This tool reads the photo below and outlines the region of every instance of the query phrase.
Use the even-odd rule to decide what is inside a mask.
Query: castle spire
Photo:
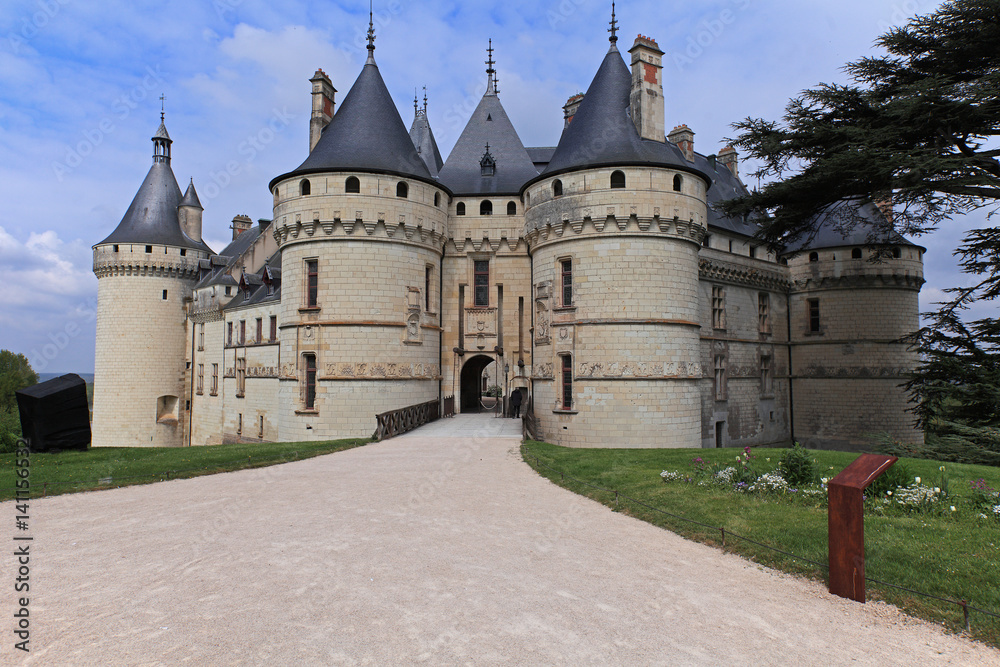
[[[488,77],[488,83],[487,94],[496,94],[496,83],[495,79],[496,71],[494,68],[495,63],[493,59],[493,54],[494,50],[492,46],[492,38],[489,39],[488,56],[488,60],[484,62],[488,65],[487,71]]]
[[[618,23],[616,19],[615,8],[615,4],[614,0],[613,0],[612,5],[612,18],[610,24],[611,26],[608,31],[611,33],[609,40],[612,46],[615,47],[618,41],[617,32]]]
[[[161,122],[156,132],[152,138],[154,145],[153,163],[161,163],[170,164],[171,148],[172,141],[165,127],[164,118],[164,113],[161,107]],[[162,96],[161,98],[161,106],[162,104]]]
[[[423,87],[424,95],[424,101],[423,110],[426,116],[428,104],[427,90],[426,86]]]
[[[369,54],[366,64],[374,64],[374,53],[375,47],[374,43],[376,38],[373,25],[373,0],[370,0],[370,16],[369,27],[367,35],[368,43],[367,47]]]

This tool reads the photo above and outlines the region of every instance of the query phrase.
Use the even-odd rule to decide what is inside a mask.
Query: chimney
[[[645,139],[664,142],[665,128],[665,118],[662,73],[662,57],[664,53],[660,50],[656,41],[640,34],[631,49],[632,83],[630,101],[632,119],[640,136]]]
[[[312,84],[312,113],[310,123],[310,153],[319,140],[323,130],[333,118],[335,111],[335,98],[336,90],[328,76],[319,68],[310,80]]]
[[[669,141],[678,146],[687,161],[694,162],[694,132],[687,126],[683,124],[675,127],[668,137]]]
[[[738,178],[738,152],[731,146],[728,145],[720,151],[718,155],[718,162],[728,168],[734,176]]]
[[[237,215],[232,219],[233,240],[236,240],[237,237],[244,232],[252,228],[253,222],[249,216],[245,215]]]
[[[569,126],[578,109],[584,98],[584,93],[578,93],[575,95],[570,97],[564,107],[564,129]]]

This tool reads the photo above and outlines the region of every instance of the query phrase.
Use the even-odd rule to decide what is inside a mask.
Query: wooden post
[[[865,580],[863,491],[897,461],[897,457],[863,454],[828,483],[829,504],[828,535],[829,544],[830,592],[836,595],[864,603],[866,599]]]

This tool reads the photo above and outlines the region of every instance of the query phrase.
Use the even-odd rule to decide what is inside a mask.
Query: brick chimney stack
[[[335,98],[336,90],[328,76],[324,73],[322,69],[318,69],[310,80],[312,84],[312,111],[310,123],[310,153],[319,140],[323,130],[333,118],[335,111]]]
[[[665,113],[662,74],[662,57],[664,53],[660,50],[656,41],[640,34],[629,51],[631,55],[632,83],[630,101],[632,119],[642,139],[665,142]]]
[[[567,102],[564,106],[564,129],[568,127],[584,98],[584,93],[577,93],[569,98]]]
[[[731,146],[727,146],[718,153],[718,162],[728,168],[736,178],[739,176],[738,171],[738,152]]]
[[[253,222],[249,216],[245,215],[237,215],[232,219],[233,240],[236,240],[237,237],[244,232],[252,228]]]
[[[694,133],[685,123],[675,127],[668,137],[669,141],[678,146],[687,161],[694,162]]]

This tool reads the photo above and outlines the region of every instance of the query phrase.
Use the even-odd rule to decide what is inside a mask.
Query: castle
[[[192,181],[182,195],[170,166],[172,142],[162,121],[154,139],[153,165],[119,226],[94,248],[94,270],[99,279],[93,434],[94,446],[186,446],[238,441],[295,441],[372,436],[378,414],[429,402],[477,411],[484,372],[508,394],[520,390],[543,438],[556,444],[589,447],[711,447],[799,442],[815,447],[862,448],[869,433],[884,432],[903,442],[921,441],[900,386],[917,361],[898,338],[917,328],[923,249],[897,236],[876,235],[883,212],[872,204],[843,203],[862,223],[845,232],[835,209],[827,212],[806,244],[778,255],[753,243],[754,224],[722,216],[711,205],[744,192],[732,147],[707,156],[695,151],[694,133],[684,124],[665,134],[662,52],[655,41],[640,35],[629,50],[630,68],[618,48],[614,19],[609,49],[586,93],[569,99],[557,147],[524,148],[501,103],[490,49],[487,89],[447,160],[442,160],[427,117],[426,96],[408,132],[378,70],[370,29],[367,63],[337,109],[335,86],[321,69],[313,76],[309,155],[300,166],[271,180],[272,220],[233,219],[233,242],[216,254],[202,240],[202,208]]]

